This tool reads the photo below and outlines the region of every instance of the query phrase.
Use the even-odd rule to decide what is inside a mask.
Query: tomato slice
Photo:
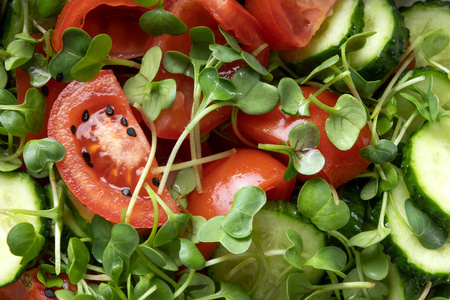
[[[266,193],[268,199],[275,199],[288,201],[295,185],[295,180],[287,181],[284,180],[284,174],[286,167],[276,159],[261,151],[253,149],[243,149],[237,149],[237,152],[232,156],[206,164],[204,164],[202,185],[204,190],[201,194],[195,191],[188,195],[188,204],[187,209],[191,214],[203,216],[207,219],[220,215],[226,215],[231,207],[234,195],[240,188],[251,185],[258,186],[262,188]],[[208,258],[213,254],[216,243],[200,243],[198,247],[204,256]]]
[[[306,45],[328,15],[335,4],[338,0],[245,0],[245,7],[258,21],[264,29],[264,36],[272,50],[282,50],[293,49],[306,46]]]
[[[149,37],[141,28],[139,24],[139,19],[142,14],[149,10],[149,8],[145,8],[130,0],[88,0],[69,0],[58,17],[54,32],[52,38],[52,45],[58,53],[62,48],[62,35],[65,29],[71,27],[75,27],[83,29],[92,37],[101,33],[106,33],[111,37],[113,42],[109,57],[127,59],[142,56],[146,50],[146,44]]]
[[[66,155],[62,162],[57,164],[58,169],[65,182],[78,199],[90,209],[101,216],[113,222],[119,222],[122,209],[127,208],[131,194],[138,181],[150,153],[150,146],[142,130],[135,119],[125,95],[111,70],[103,70],[94,80],[84,83],[72,82],[63,91],[55,102],[51,111],[47,134],[61,143],[66,148]],[[143,188],[140,193],[133,211],[130,222],[134,227],[145,228],[153,226],[154,212],[151,200]],[[161,198],[174,212],[178,212],[177,206],[166,188]],[[167,217],[160,207],[160,226],[164,223]],[[153,178],[147,178],[147,182],[152,188],[156,189]],[[152,168],[157,166],[155,159],[152,164]],[[160,179],[161,175],[153,177]]]
[[[0,289],[0,299],[5,300],[47,300],[55,298],[54,291],[60,288],[52,288],[51,287],[49,291],[37,278],[38,268],[33,268],[24,272],[20,279],[14,283]],[[63,279],[63,284],[61,288],[72,291],[76,291],[77,287],[71,284],[69,279],[66,274],[62,274],[58,276]]]
[[[282,140],[287,142],[290,130],[297,124],[308,121],[314,123],[319,129],[321,133],[320,141],[317,148],[323,155],[325,159],[325,164],[323,168],[319,173],[309,176],[299,174],[298,178],[304,182],[313,177],[321,177],[331,184],[336,187],[352,179],[367,168],[370,162],[360,157],[359,153],[360,149],[370,144],[371,134],[369,127],[365,126],[361,131],[359,136],[356,142],[352,148],[346,151],[342,151],[338,149],[331,143],[326,135],[325,128],[325,122],[329,114],[320,109],[315,104],[311,103],[309,108],[311,117],[295,117],[286,115],[282,113],[279,107],[267,114],[259,116],[253,116],[245,114],[241,112],[238,117],[238,127],[241,133],[249,139],[259,143],[279,144]],[[317,97],[320,101],[329,106],[335,105],[339,95],[329,91],[324,91]],[[318,89],[304,86],[302,90],[305,97],[309,97],[309,94],[313,93]],[[283,155],[282,160],[287,164],[288,158]]]
[[[226,43],[219,31],[219,25],[233,34],[242,43],[245,50],[251,52],[265,43],[262,30],[257,21],[240,5],[236,1],[210,0],[180,0],[178,1],[165,1],[165,9],[177,16],[190,28],[198,26],[205,26],[214,30],[217,43]],[[177,139],[188,123],[189,123],[193,98],[193,80],[186,76],[169,74],[162,69],[155,80],[160,80],[171,77],[177,79],[177,98],[170,109],[162,111],[155,123],[158,137],[169,139]],[[159,46],[164,53],[170,50],[178,51],[188,55],[192,44],[188,33],[178,36],[163,35],[152,40],[148,47]],[[206,116],[200,123],[201,134],[205,134],[230,118],[231,107],[225,107],[217,110]],[[230,77],[243,63],[234,63],[221,69],[221,75]],[[265,66],[268,61],[269,49],[265,48],[257,57]]]

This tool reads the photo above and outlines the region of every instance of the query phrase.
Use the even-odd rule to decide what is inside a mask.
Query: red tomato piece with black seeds
[[[138,123],[134,117],[126,97],[112,71],[104,69],[94,80],[85,83],[73,82],[64,89],[55,102],[51,111],[48,128],[48,136],[60,142],[66,148],[66,157],[57,166],[60,173],[65,182],[78,199],[90,209],[101,216],[113,222],[119,223],[122,209],[127,208],[133,192],[148,159],[150,152],[150,145]],[[131,225],[138,228],[148,228],[153,226],[154,212],[151,200],[143,188],[140,192],[130,220]],[[179,212],[169,192],[166,188],[160,198],[175,212]],[[168,217],[160,207],[159,212],[159,225],[163,224]],[[152,177],[162,177],[149,174],[146,181],[154,190],[158,189],[152,182]],[[152,168],[157,167],[155,159],[152,163]]]
[[[357,140],[351,149],[344,151],[340,150],[334,146],[328,138],[325,131],[325,122],[329,114],[318,108],[315,104],[311,103],[309,107],[311,117],[297,117],[286,115],[278,107],[266,114],[258,116],[253,116],[240,112],[238,118],[238,127],[241,133],[248,139],[257,143],[278,144],[282,141],[287,142],[290,130],[298,124],[304,122],[313,122],[319,129],[321,134],[319,144],[317,148],[323,155],[325,159],[325,164],[322,170],[317,174],[308,176],[300,174],[297,177],[304,182],[313,177],[321,177],[335,187],[347,182],[365,170],[369,166],[370,162],[362,158],[359,154],[360,149],[370,144],[371,138],[371,132],[367,125],[362,129]],[[326,105],[331,106],[335,105],[339,95],[330,91],[323,91],[317,98]],[[305,98],[318,89],[303,85],[302,90]],[[287,156],[282,156],[282,160],[287,164],[288,160]]]

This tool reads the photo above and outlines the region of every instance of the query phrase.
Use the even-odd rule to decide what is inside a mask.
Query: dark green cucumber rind
[[[450,250],[450,241],[440,248],[436,250],[429,250],[420,245],[419,240],[409,232],[400,221],[399,218],[393,209],[392,205],[389,201],[387,208],[385,220],[392,230],[391,234],[386,237],[382,242],[384,246],[385,252],[391,256],[393,263],[397,264],[401,271],[416,279],[422,284],[429,280],[433,281],[438,280],[450,280],[450,256],[446,255]],[[401,170],[400,173],[398,186],[392,190],[393,200],[405,220],[404,205],[405,201],[410,197],[409,193],[401,175]],[[438,260],[433,262],[431,259]],[[433,270],[437,268],[440,270]]]
[[[65,184],[63,191],[65,199],[65,203],[73,216],[74,220],[81,230],[89,236],[89,237],[94,238],[91,221],[94,213],[82,204],[75,196]]]
[[[324,32],[329,31],[333,31],[333,26],[342,26],[342,18],[336,19],[340,16],[336,13],[336,9],[340,4],[336,4],[333,15],[327,18],[318,31],[309,44],[302,48],[291,50],[279,51],[280,58],[285,62],[287,66],[293,70],[298,76],[306,76],[316,67],[329,58],[340,53],[339,47],[350,37],[361,32],[364,26],[364,2],[360,0],[356,4],[353,14],[349,17],[350,23],[348,30],[338,43],[329,46],[324,51],[321,46],[318,53],[316,49],[312,49],[311,45],[315,43]],[[299,55],[303,58],[298,61],[294,61]]]
[[[418,207],[426,213],[441,227],[448,232],[450,232],[450,215],[446,212],[443,209],[438,202],[443,200],[441,199],[432,199],[423,188],[423,184],[421,184],[420,175],[416,172],[415,167],[416,162],[412,161],[412,157],[416,140],[420,138],[419,134],[423,132],[432,126],[439,123],[425,123],[420,130],[413,134],[409,142],[404,149],[404,155],[402,165],[402,170],[404,174],[404,179],[412,200],[416,203]],[[442,132],[448,132],[448,128],[446,126],[445,128],[441,128]],[[448,169],[448,166],[443,165],[442,168]],[[431,173],[426,176],[433,176]],[[446,193],[443,189],[441,193]],[[446,153],[438,153],[444,155]],[[433,150],[430,150],[431,153]]]
[[[389,39],[376,54],[369,58],[369,60],[360,65],[352,65],[352,61],[362,59],[357,57],[364,57],[363,60],[367,60],[366,55],[368,54],[364,52],[365,47],[372,47],[368,41],[363,49],[350,53],[349,56],[350,66],[357,70],[361,76],[367,80],[378,80],[382,78],[397,67],[401,60],[402,55],[406,50],[409,32],[405,26],[403,17],[396,7],[393,0],[382,0],[386,1],[386,5],[389,5],[389,10],[383,12],[391,16],[391,21],[395,23]],[[376,14],[374,21],[369,21],[370,15],[370,11],[367,13],[369,1],[378,1],[376,0],[367,0],[366,5],[365,21],[366,27],[371,25],[373,22],[377,22],[381,23],[386,21],[387,15]],[[372,31],[372,28],[367,28],[362,31]],[[376,38],[376,34],[370,38]]]
[[[409,300],[417,300],[420,296],[422,291],[421,286],[417,279],[410,276],[401,271],[396,264],[390,263],[388,276],[382,281],[388,288],[389,292],[385,299],[386,300],[402,300],[400,299]]]
[[[349,239],[353,236],[361,232],[364,221],[366,206],[366,201],[362,200],[360,196],[361,191],[366,181],[364,180],[355,179],[347,183],[343,186],[343,191],[341,199],[346,203],[350,210],[350,218],[347,224],[343,227],[338,230],[342,234]]]
[[[44,210],[49,208],[49,203],[44,190],[29,174],[20,172],[12,172],[6,173],[0,172],[0,189],[11,189],[11,186],[3,186],[4,184],[5,177],[8,177],[19,182],[21,181],[22,188],[29,189],[31,194],[35,195],[35,196],[38,201],[34,202],[35,207],[20,207],[20,209],[39,210]],[[15,271],[15,275],[12,277],[6,280],[1,279],[0,288],[11,284],[18,280],[22,276],[23,272],[35,263],[35,260],[33,260],[28,263],[24,265],[20,265]],[[39,232],[45,239],[48,235],[50,230],[51,220],[44,218],[38,218],[39,224]],[[19,206],[11,207],[1,207],[6,209],[9,208],[19,208]],[[3,269],[0,278],[6,275]],[[20,215],[26,222],[26,215]],[[5,252],[0,255],[7,255]],[[15,192],[20,193],[20,190]]]
[[[21,32],[23,27],[23,19],[21,15],[15,12],[12,6],[12,1],[8,1],[8,2],[5,14],[0,26],[2,29],[0,33],[0,46],[6,48],[10,42],[14,40],[16,34]]]
[[[327,242],[325,233],[319,230],[306,218],[299,213],[295,204],[283,201],[269,200],[267,203],[255,217],[253,230],[258,236],[265,251],[288,247],[290,244],[286,236],[287,229],[295,229],[302,236],[308,235],[308,238],[303,240],[304,246],[304,251],[302,256],[305,259],[310,257],[319,249],[325,246]],[[267,292],[273,289],[274,292],[269,299],[286,299],[284,284],[284,280],[278,288],[270,284],[265,273],[262,283],[253,294],[253,298],[258,299],[267,296]],[[226,280],[238,285],[248,292],[251,283],[256,275],[256,266],[254,262],[244,267],[244,273],[240,272],[234,276]],[[238,261],[223,262],[208,268],[208,273],[214,280],[218,281],[225,280],[226,273],[243,260],[241,257]],[[275,273],[275,278],[279,275],[282,270],[289,266],[282,255],[268,257],[269,268]],[[322,277],[323,272],[319,270],[315,270],[309,267],[305,267],[305,274],[313,284],[319,283]],[[216,258],[229,253],[224,247],[219,244],[212,258]],[[257,251],[253,243],[249,251],[253,252]],[[313,235],[314,239],[310,239]]]
[[[429,27],[427,31],[442,28],[444,33],[450,36],[450,1],[428,0],[426,1],[417,1],[410,6],[406,7],[400,7],[399,9],[405,20],[405,24],[410,31],[410,41],[411,43],[416,40],[418,36],[424,33],[423,30],[426,23]],[[450,45],[448,45],[444,51],[436,55],[432,59],[442,64],[448,68],[450,68],[450,60],[449,56],[450,50]],[[420,53],[416,59],[416,65],[421,66],[428,65],[428,63]],[[430,25],[427,20],[429,16],[431,20],[436,20],[435,24]],[[448,20],[446,24],[442,24],[440,20]],[[442,18],[439,18],[440,14]]]

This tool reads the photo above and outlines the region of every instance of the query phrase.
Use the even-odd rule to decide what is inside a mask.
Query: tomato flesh
[[[297,177],[304,182],[313,177],[321,177],[331,184],[336,187],[352,179],[367,168],[370,162],[360,157],[359,153],[360,149],[370,144],[371,138],[371,132],[367,125],[362,129],[356,142],[351,149],[344,151],[337,149],[328,138],[325,131],[325,122],[329,114],[320,109],[315,105],[312,102],[309,107],[311,117],[297,117],[285,115],[279,107],[265,115],[257,116],[248,115],[241,112],[238,117],[238,127],[241,133],[247,138],[258,143],[278,144],[282,141],[287,142],[290,130],[298,124],[304,122],[312,122],[318,127],[321,133],[320,141],[317,148],[323,155],[325,159],[325,164],[322,170],[317,174],[308,176],[300,174]],[[317,98],[326,105],[331,106],[335,105],[339,95],[328,91],[323,91]],[[302,89],[305,98],[318,89],[304,86]],[[288,162],[287,156],[281,156],[284,163]]]
[[[122,209],[127,208],[131,196],[147,161],[150,151],[150,146],[142,130],[135,119],[125,96],[112,71],[104,70],[93,80],[87,83],[72,82],[60,95],[53,106],[50,117],[48,129],[48,135],[61,143],[66,148],[66,157],[57,166],[60,173],[65,182],[78,199],[90,209],[105,218],[113,222],[119,223]],[[143,188],[139,195],[130,220],[131,225],[140,228],[153,227],[154,210],[149,197]],[[178,212],[176,205],[166,188],[161,197],[174,212]],[[159,180],[161,175],[146,177],[148,184],[156,190],[153,180],[155,176]],[[167,217],[163,210],[159,209],[160,218],[159,225],[163,224]],[[154,159],[152,167],[158,166]]]
[[[52,45],[58,53],[62,48],[62,42],[61,38],[64,30],[70,27],[75,27],[83,29],[92,37],[101,33],[105,33],[109,35],[113,42],[109,57],[127,59],[142,56],[146,50],[146,44],[149,37],[141,28],[139,24],[139,19],[142,14],[149,10],[149,8],[145,8],[130,0],[92,0],[88,1],[82,0],[69,0],[58,17],[54,33],[52,39]]]
[[[272,50],[283,50],[294,49],[306,46],[307,44],[323,22],[337,1],[338,0],[245,0],[245,8],[255,17],[264,29],[264,36]]]

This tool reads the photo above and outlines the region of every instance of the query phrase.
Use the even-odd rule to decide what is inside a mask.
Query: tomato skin
[[[92,37],[101,33],[106,33],[112,38],[113,44],[109,57],[127,59],[142,56],[146,50],[146,44],[149,37],[139,26],[139,19],[142,14],[150,9],[139,5],[132,0],[88,0],[69,0],[66,4],[58,17],[54,32],[52,38],[52,45],[58,53],[62,48],[62,35],[65,29],[71,27],[75,27],[83,29]]]
[[[164,8],[177,16],[187,25],[189,29],[198,26],[205,26],[211,28],[215,34],[216,42],[223,44],[225,40],[219,31],[218,25],[235,35],[241,42],[246,51],[251,52],[265,43],[262,29],[256,20],[241,6],[236,1],[212,0],[173,0],[164,2]],[[189,122],[190,118],[193,99],[193,80],[187,76],[170,74],[162,68],[155,80],[157,81],[168,78],[174,78],[177,82],[177,98],[170,109],[162,111],[155,123],[158,137],[168,139],[177,139]],[[170,50],[181,52],[188,55],[192,44],[188,33],[178,36],[165,35],[149,40],[148,48],[159,45],[163,53]],[[200,123],[200,130],[202,135],[208,133],[222,123],[230,118],[231,107],[224,107],[214,111],[203,118]],[[220,71],[221,76],[231,77],[235,70],[243,65],[242,61],[223,66]],[[265,48],[257,57],[263,65],[267,65],[269,56],[269,49]]]
[[[24,272],[20,279],[14,283],[0,289],[0,299],[5,300],[48,300],[53,299],[45,296],[45,287],[37,278],[38,268],[33,268]],[[76,291],[77,290],[76,286],[71,284],[67,274],[58,275],[63,279],[63,284],[62,288],[67,290]],[[51,288],[55,290],[59,288],[57,288]]]
[[[208,219],[220,215],[226,215],[231,208],[234,195],[240,188],[250,185],[259,186],[265,191],[268,199],[275,199],[288,201],[290,197],[295,184],[295,179],[288,182],[284,180],[284,174],[286,167],[276,159],[261,151],[253,149],[243,149],[237,149],[237,152],[232,156],[206,164],[204,166],[202,184],[204,190],[202,194],[195,191],[188,195],[188,203],[187,210],[193,215],[199,215]],[[215,243],[200,243],[198,247],[207,259],[211,256],[215,247]]]
[[[337,1],[338,0],[245,0],[245,7],[258,21],[264,29],[264,36],[272,50],[283,50],[294,49],[306,46],[314,34],[323,22]]]
[[[78,199],[90,209],[105,218],[116,223],[120,222],[121,208],[127,208],[130,197],[124,195],[123,190],[128,187],[132,192],[147,161],[150,151],[150,146],[142,130],[134,117],[126,98],[112,71],[103,69],[96,78],[87,83],[73,82],[64,89],[55,102],[51,111],[48,129],[48,136],[57,140],[66,148],[66,157],[57,166],[60,173],[65,182]],[[152,227],[154,214],[153,207],[144,188],[139,195],[130,220],[131,225],[138,228],[145,228]],[[169,192],[166,188],[160,198],[175,212],[179,212]],[[160,207],[159,212],[159,225],[163,224],[167,217],[164,211]],[[152,182],[153,177],[162,178],[159,176],[148,175],[147,182],[152,188],[156,189]],[[112,116],[107,115],[106,110],[108,104],[115,110]],[[89,112],[90,116],[89,120],[82,121],[85,112]],[[123,116],[129,125],[125,126],[120,121]],[[135,136],[131,136],[128,132],[130,128],[134,129]],[[82,152],[86,152],[90,155],[87,160]],[[152,164],[152,168],[157,166],[155,159]],[[71,129],[77,129],[75,134]],[[92,164],[90,167],[88,161]]]
[[[267,114],[259,116],[253,116],[247,115],[241,112],[238,117],[238,127],[241,133],[247,138],[259,143],[278,144],[282,141],[287,141],[290,130],[297,124],[308,121],[314,123],[319,129],[321,133],[320,141],[317,148],[323,155],[325,159],[325,164],[322,170],[317,174],[308,176],[299,174],[297,178],[303,182],[314,177],[321,177],[335,187],[347,182],[365,170],[369,166],[370,162],[360,157],[359,153],[360,149],[370,144],[371,138],[371,132],[367,125],[362,129],[356,142],[350,150],[344,151],[339,150],[331,143],[326,135],[325,128],[325,122],[329,114],[320,109],[315,104],[311,103],[309,108],[311,117],[295,117],[286,115],[282,113],[279,107],[275,109]],[[317,97],[320,101],[329,106],[334,106],[339,96],[331,91],[324,91]],[[305,98],[318,89],[304,86],[302,89]],[[283,156],[282,159],[285,163],[289,162],[287,156]]]

